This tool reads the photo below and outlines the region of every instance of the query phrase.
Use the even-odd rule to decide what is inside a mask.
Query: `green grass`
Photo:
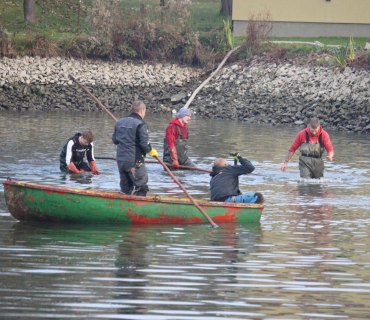
[[[0,0],[0,27],[3,27],[13,35],[13,46],[20,54],[24,54],[24,49],[31,39],[38,35],[57,44],[62,49],[77,36],[81,36],[86,37],[89,33],[86,17],[87,9],[90,7],[93,0],[84,0],[82,10],[80,13],[80,27],[78,25],[76,0],[62,1],[55,1],[56,5],[50,8],[52,1],[39,1],[36,6],[37,10],[37,24],[33,26],[24,24],[23,9],[23,0]],[[217,30],[222,30],[224,17],[220,15],[220,0],[193,0],[190,10],[190,27],[195,31],[199,32],[200,36],[206,38],[213,36],[207,33]],[[155,11],[150,8],[159,8],[160,0],[121,0],[119,5],[121,9],[137,9],[144,5],[151,14]]]
[[[38,1],[37,10],[37,17],[38,23],[34,26],[26,25],[23,20],[23,0],[0,0],[0,27],[3,27],[13,35],[14,40],[14,48],[24,48],[29,39],[38,35],[43,37],[56,43],[62,48],[67,43],[77,36],[86,37],[89,33],[88,26],[86,20],[86,12],[93,0],[83,0],[84,5],[80,18],[80,26],[78,26],[77,19],[77,0],[61,0],[52,2],[50,0]],[[199,34],[204,43],[209,43],[214,50],[222,52],[222,48],[220,44],[224,22],[227,18],[220,15],[220,0],[193,0],[190,9],[190,27]],[[323,37],[313,38],[291,37],[275,37],[270,40],[285,41],[300,41],[313,42],[318,41],[325,45],[339,45],[346,46],[349,42],[349,37]],[[150,9],[159,7],[159,0],[120,0],[120,9],[140,8],[143,5]],[[282,48],[288,48],[290,53],[299,53],[320,52],[328,49],[325,47],[315,47],[310,45],[298,44],[278,44]],[[363,48],[366,42],[370,42],[370,38],[354,38],[354,46],[357,50]],[[241,37],[236,37],[234,41],[235,46],[243,43],[245,39]],[[57,4],[51,7],[51,3]]]
[[[48,38],[55,40],[59,39],[63,40],[79,32],[88,32],[88,28],[85,21],[86,15],[86,10],[81,11],[80,24],[80,28],[78,31],[77,18],[77,10],[67,3],[74,1],[65,1],[65,4],[57,6],[54,11],[48,10],[43,11],[41,5],[37,5],[37,14],[38,24],[34,27],[25,25],[23,18],[23,0],[1,0],[0,5],[0,24],[10,32],[15,33],[19,33],[25,35],[31,33],[38,33],[43,35]],[[220,0],[193,0],[190,9],[191,16],[190,19],[192,29],[199,32],[204,33],[210,32],[216,30],[222,30],[223,26],[223,22],[226,18],[220,15]],[[275,37],[271,40],[290,41],[302,41],[313,42],[318,41],[326,45],[347,45],[349,37],[323,37],[313,38],[291,37]],[[139,8],[143,5],[157,7],[159,6],[159,0],[121,0],[120,6],[122,9]],[[370,42],[370,38],[354,38],[355,47],[364,46],[366,42]],[[92,0],[83,0],[85,9],[91,5]],[[235,39],[236,43],[241,43],[244,39],[239,37]],[[43,1],[39,1],[43,7]]]
[[[121,0],[120,2],[120,6],[122,9],[126,9],[135,8],[135,9],[139,8],[143,5],[148,6],[159,6],[159,2],[161,1],[153,0]]]
[[[25,27],[23,20],[23,11],[22,2],[20,1],[9,1],[5,0],[0,3],[0,21],[1,25],[11,32],[19,32],[19,31],[24,29]]]
[[[220,0],[212,0],[204,1],[197,0],[199,1],[194,1],[190,9],[191,15],[191,24],[193,29],[202,32],[207,32],[223,28],[223,22],[226,18],[220,15]]]
[[[349,41],[349,37],[321,37],[313,38],[291,37],[289,38],[285,37],[274,37],[270,40],[283,41],[298,41],[313,42],[317,41],[325,45],[341,45],[343,46],[348,45]],[[365,42],[370,42],[370,38],[366,38],[358,37],[359,38],[354,38],[354,42],[355,46],[362,46],[362,47],[367,43]]]
[[[48,38],[55,40],[59,38],[64,39],[68,36],[72,36],[77,33],[78,29],[77,20],[77,10],[69,5],[67,0],[64,6],[60,5],[55,8],[54,12],[48,12],[52,10],[44,10],[37,4],[37,18],[38,22],[36,26],[30,26],[25,24],[23,20],[23,0],[1,0],[0,7],[0,24],[12,33],[17,33],[25,35],[31,33],[36,33],[41,34]],[[190,20],[192,29],[201,32],[206,32],[223,28],[223,17],[219,14],[220,8],[220,0],[193,0],[190,10],[191,14]],[[137,9],[144,5],[147,7],[159,7],[159,0],[121,0],[120,5],[121,9],[128,9],[132,8]],[[80,23],[80,32],[88,32],[88,28],[86,24],[86,10],[81,12]],[[92,0],[84,0],[85,9],[90,5]],[[43,7],[43,1],[39,2]]]
[[[40,5],[36,5],[37,10],[36,14],[37,18],[37,24],[33,26],[24,23],[23,12],[23,0],[4,0],[0,5],[0,24],[10,32],[18,36],[25,36],[29,34],[40,34],[49,39],[57,40],[59,39],[63,39],[76,33],[79,31],[87,31],[87,27],[85,21],[85,17],[84,13],[81,14],[80,23],[80,30],[78,30],[77,17],[77,11],[67,5],[56,6],[55,10],[51,10],[47,7],[40,7]]]

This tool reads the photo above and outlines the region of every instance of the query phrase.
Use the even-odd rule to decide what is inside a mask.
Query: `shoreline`
[[[314,116],[318,117],[326,128],[353,132],[370,133],[370,72],[366,70],[341,69],[312,66],[302,66],[289,63],[269,63],[253,60],[249,62],[235,62],[223,67],[219,72],[197,95],[190,105],[199,117],[236,120],[259,124],[284,125],[301,126]],[[67,76],[71,74],[80,82],[88,87],[98,99],[108,106],[109,111],[128,111],[133,100],[140,99],[145,101],[151,113],[168,113],[183,106],[193,92],[207,76],[199,69],[164,63],[151,63],[111,62],[55,58],[22,57],[18,59],[0,58],[0,112],[40,110],[50,111],[59,110],[93,111],[97,109],[94,102]]]

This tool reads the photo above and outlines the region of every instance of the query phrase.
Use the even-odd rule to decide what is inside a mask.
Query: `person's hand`
[[[148,152],[149,155],[153,157],[158,157],[159,156],[157,150],[153,148],[152,147],[151,151]]]
[[[176,170],[177,169],[179,168],[179,164],[177,152],[176,147],[174,147],[170,149],[171,164],[172,168]]]
[[[172,168],[175,169],[179,169],[179,162],[177,160],[173,160],[175,161],[172,161]]]
[[[288,162],[284,161],[286,162],[283,162],[282,166],[281,164],[281,169],[284,173],[285,172],[287,168]]]
[[[70,162],[67,167],[69,171],[75,174],[77,174],[81,172],[78,168],[77,170],[77,168],[73,162]]]
[[[95,161],[91,161],[89,162],[89,166],[90,168],[92,173],[96,175],[100,174],[100,173],[97,168]]]
[[[234,161],[234,162],[238,162],[239,161],[241,157],[239,153],[237,152],[233,153],[230,153],[230,157],[231,155],[232,157]]]
[[[327,160],[332,161],[333,161],[333,155],[327,155],[326,158]]]

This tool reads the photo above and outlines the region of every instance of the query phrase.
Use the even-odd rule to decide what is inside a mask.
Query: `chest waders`
[[[319,135],[318,143],[309,143],[309,136],[306,131],[306,142],[300,146],[300,150],[301,154],[299,157],[299,163],[300,177],[305,179],[312,178],[317,179],[323,177],[324,171],[324,162],[322,159],[322,155],[324,151],[322,140],[322,134]]]
[[[187,140],[184,140],[181,134],[181,130],[177,127],[178,133],[178,138],[176,139],[175,146],[177,151],[178,159],[180,165],[192,166],[194,167],[195,165],[189,158],[187,154],[188,144],[187,145]],[[172,163],[172,158],[171,160],[170,152],[166,139],[164,139],[164,144],[163,161],[168,163]]]
[[[91,170],[88,164],[84,161],[84,157],[87,153],[90,147],[90,144],[86,147],[81,146],[78,141],[79,135],[77,137],[76,135],[68,139],[67,143],[64,145],[62,150],[60,154],[60,168],[61,172],[66,173],[70,173],[71,171],[69,170],[66,162],[67,146],[70,140],[73,140],[73,144],[71,152],[72,152],[72,156],[71,163],[72,161],[78,170],[82,169],[85,171],[91,171]]]

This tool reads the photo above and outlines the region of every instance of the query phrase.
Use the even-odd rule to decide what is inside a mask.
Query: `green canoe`
[[[85,190],[81,189],[38,184],[20,181],[7,180],[3,182],[5,199],[10,213],[17,219],[23,221],[39,221],[85,223],[136,224],[188,224],[207,223],[207,221],[199,210],[187,199],[180,199],[171,197],[153,196],[142,197],[138,196],[130,196],[119,193],[99,190]],[[241,204],[205,201],[199,199],[198,203],[215,223],[254,223],[259,222],[264,206],[259,204]]]

